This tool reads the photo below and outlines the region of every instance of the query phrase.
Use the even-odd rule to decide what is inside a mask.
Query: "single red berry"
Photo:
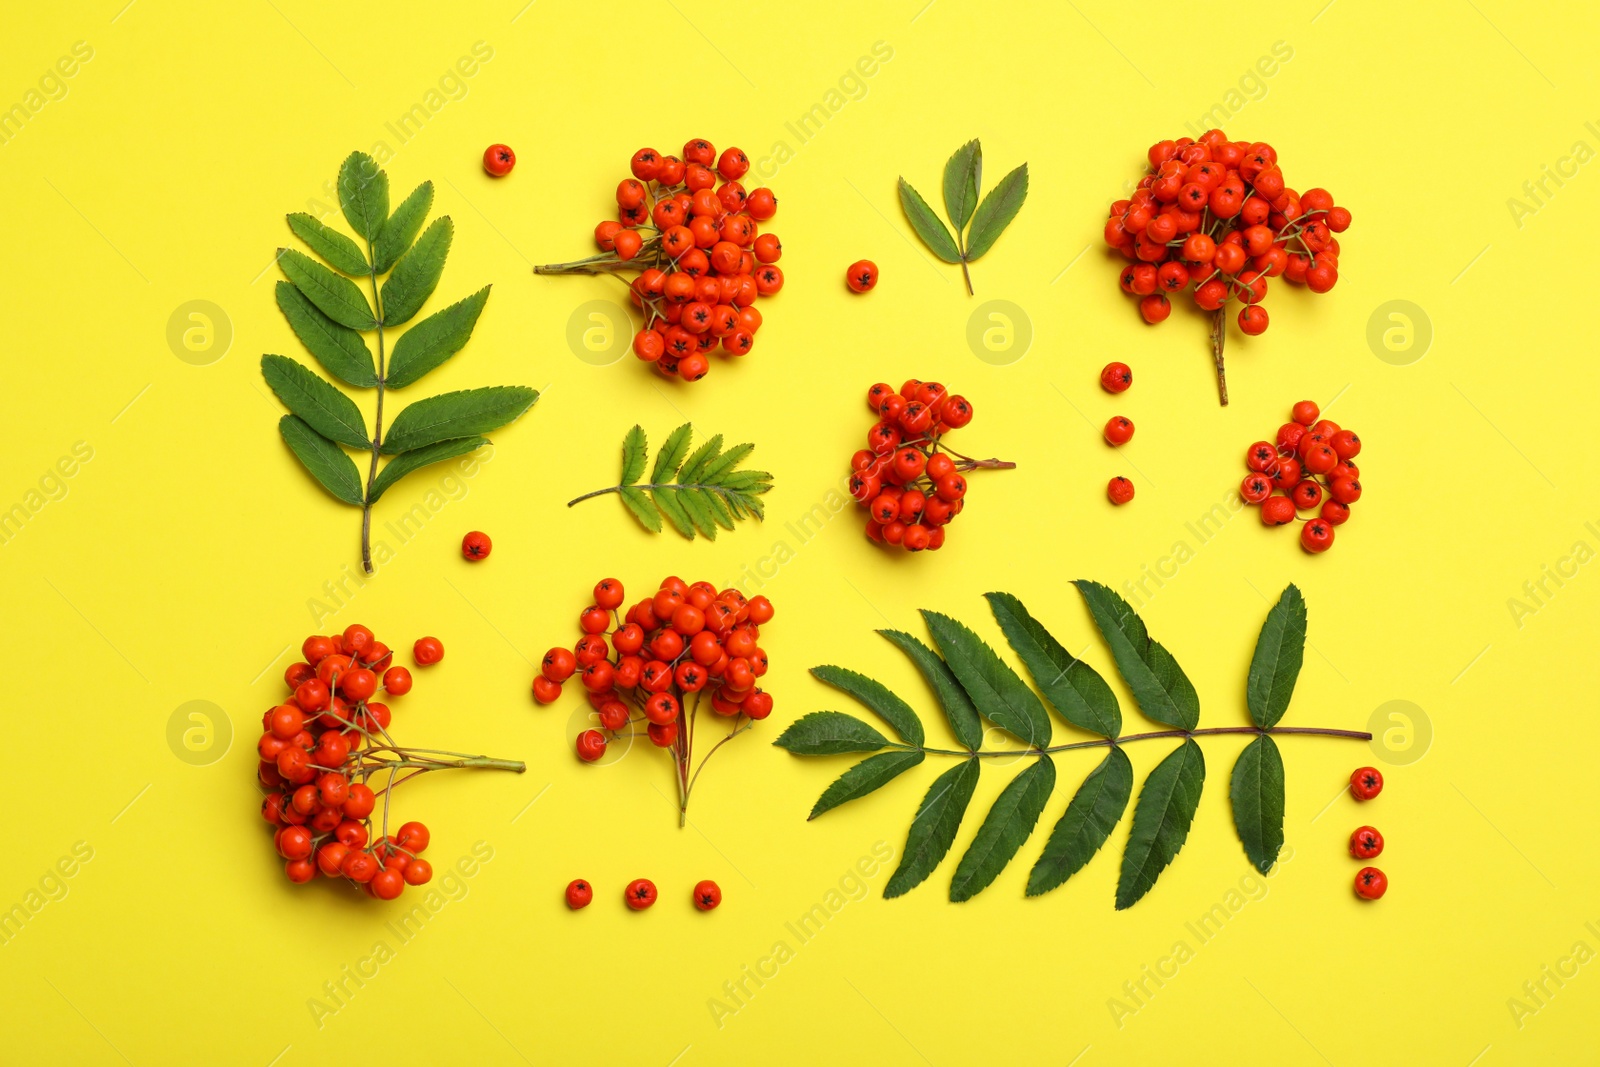
[[[1120,446],[1130,440],[1134,433],[1134,424],[1125,417],[1117,416],[1109,420],[1104,427],[1103,434],[1106,440],[1113,445]]]
[[[1352,773],[1350,780],[1350,786],[1352,794],[1356,799],[1364,801],[1374,798],[1382,791],[1384,782],[1381,773],[1373,767],[1367,766],[1358,769]]]
[[[1247,451],[1246,464],[1250,470],[1258,473],[1271,471],[1278,464],[1278,452],[1275,446],[1265,441],[1258,441],[1250,446]]]
[[[568,906],[573,910],[579,910],[589,905],[593,897],[593,891],[591,885],[583,879],[575,879],[568,884],[565,890],[565,899]]]
[[[510,172],[514,167],[516,160],[514,152],[507,146],[503,144],[492,144],[484,151],[483,162],[484,170],[493,177],[502,177]]]
[[[1115,394],[1124,392],[1131,386],[1132,378],[1131,370],[1125,363],[1113,362],[1107,364],[1102,370],[1100,377],[1100,384],[1105,391]]]
[[[847,270],[846,278],[848,287],[855,293],[863,293],[871,290],[876,286],[878,279],[878,270],[875,264],[869,260],[859,260],[852,264]]]
[[[1312,510],[1318,507],[1322,500],[1322,490],[1319,484],[1313,480],[1307,479],[1299,482],[1293,487],[1290,495],[1297,509],[1303,511]]]
[[[1107,489],[1108,499],[1115,505],[1120,506],[1132,500],[1135,494],[1134,485],[1130,480],[1122,476],[1116,476],[1109,481]]]
[[[1330,548],[1334,540],[1334,527],[1319,517],[1307,521],[1303,526],[1301,537],[1302,548],[1314,554],[1323,552]]]
[[[439,662],[442,658],[444,653],[442,643],[435,637],[422,637],[415,642],[413,648],[413,655],[414,663],[418,666],[428,666]]]
[[[1266,500],[1271,494],[1273,485],[1270,479],[1261,474],[1252,474],[1247,476],[1241,484],[1240,493],[1245,502],[1251,504],[1259,504]]]
[[[1347,506],[1359,500],[1362,492],[1361,484],[1358,479],[1347,477],[1339,477],[1333,479],[1329,487],[1329,494],[1332,499]]]
[[[641,910],[651,907],[657,899],[657,889],[651,880],[640,878],[629,883],[625,891],[625,899],[628,907],[633,910]]]
[[[1320,513],[1323,520],[1334,526],[1341,525],[1349,519],[1350,513],[1349,506],[1334,499],[1324,501]]]
[[[1387,876],[1379,869],[1371,866],[1362,868],[1357,874],[1355,881],[1355,892],[1364,899],[1373,900],[1381,898],[1386,892],[1388,885]]]
[[[1296,516],[1294,504],[1287,496],[1273,495],[1261,503],[1261,518],[1264,525],[1271,526],[1283,525],[1293,521]]]
[[[1372,826],[1362,826],[1352,833],[1349,844],[1349,851],[1352,856],[1359,859],[1373,859],[1382,853],[1384,846],[1383,836]]]
[[[592,762],[598,759],[604,754],[607,742],[604,736],[600,731],[591,729],[584,731],[578,735],[575,744],[576,752],[581,761]]]
[[[383,676],[383,687],[388,694],[395,696],[404,695],[410,691],[413,685],[413,680],[411,674],[406,668],[396,666],[386,671]],[[352,675],[358,673],[353,671]]]
[[[695,906],[698,910],[705,911],[713,910],[721,904],[722,894],[720,888],[714,880],[703,880],[696,884],[693,891],[693,898]]]
[[[1320,411],[1317,405],[1313,401],[1305,400],[1295,404],[1292,410],[1292,417],[1294,421],[1305,427],[1309,427],[1317,421]]]
[[[492,543],[488,535],[478,531],[472,531],[465,535],[462,541],[462,554],[468,561],[478,561],[487,557],[492,549]]]

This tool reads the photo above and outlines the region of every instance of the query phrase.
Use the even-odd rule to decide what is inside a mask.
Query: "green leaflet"
[[[776,746],[802,755],[826,755],[842,753],[878,751],[890,745],[888,739],[868,724],[851,716],[831,711],[820,711],[807,714],[793,723],[772,743]]]
[[[685,423],[674,430],[669,436],[658,452],[655,465],[652,471],[650,480],[654,483],[663,483],[677,472],[688,452],[692,430],[691,423]]]
[[[1230,798],[1237,832],[1249,860],[1258,871],[1265,874],[1271,870],[1283,845],[1283,821],[1285,806],[1285,778],[1281,755],[1270,734],[1261,734],[1242,751],[1233,768],[1230,787]]]
[[[1028,190],[1027,164],[1023,164],[1008,174],[983,199],[973,216],[967,243],[967,262],[976,261],[988,251],[1021,209]]]
[[[943,178],[943,194],[946,213],[958,233],[966,227],[978,202],[978,190],[981,184],[982,153],[979,141],[975,139],[958,148],[946,163]]]
[[[335,268],[347,274],[361,276],[371,273],[364,253],[356,243],[343,234],[332,229],[308,213],[291,213],[287,218],[290,229],[313,250]]]
[[[703,471],[716,456],[720,454],[722,438],[718,433],[702,444],[685,462],[680,470],[678,479],[681,484],[694,484],[698,482]]]
[[[965,901],[985,889],[1010,861],[1030,835],[1055,786],[1056,770],[1049,756],[1041,755],[1002,791],[958,865],[949,890],[949,899],[953,902]]]
[[[1270,610],[1261,630],[1249,670],[1247,689],[1247,703],[1252,720],[1257,726],[1265,729],[1277,724],[1288,708],[1302,665],[1307,626],[1307,610],[1303,596],[1295,585],[1289,584]]]
[[[897,897],[916,887],[927,878],[949,850],[975,789],[979,775],[979,759],[970,756],[936,778],[926,793],[909,829],[900,864],[885,886],[883,893],[885,899]]]
[[[296,250],[281,248],[278,262],[285,275],[309,301],[336,323],[357,330],[372,329],[377,323],[366,299],[353,281]]]
[[[469,436],[443,441],[396,455],[386,463],[374,481],[368,503],[375,503],[390,486],[402,478],[420,468],[474,451],[491,442],[483,436]]]
[[[398,260],[381,290],[384,325],[391,326],[403,324],[413,317],[437,286],[453,239],[453,223],[449,216],[441,216],[428,226],[419,239]]]
[[[386,374],[386,383],[392,388],[402,388],[412,384],[447,360],[462,348],[470,338],[488,298],[490,287],[486,286],[476,293],[429,316],[408,329],[394,346]]]
[[[996,619],[1011,646],[1028,669],[1038,687],[1052,706],[1073,725],[1108,738],[1117,738],[1121,728],[1120,708],[1110,687],[1094,669],[1073,656],[1030,614],[1019,599],[1009,594],[994,592],[986,595]]]
[[[902,176],[898,181],[899,196],[902,207],[913,228],[932,252],[945,262],[956,263],[961,261],[961,255],[949,230],[922,197]]]
[[[538,398],[537,390],[520,386],[498,386],[446,393],[415,402],[400,412],[393,422],[382,444],[384,454],[395,454],[414,450],[440,441],[483,434],[510,423],[523,414]]]
[[[1000,659],[997,654],[972,631],[954,619],[925,609],[922,613],[938,649],[980,713],[991,721],[1031,745],[1046,746],[1052,733],[1048,716],[1040,700],[1015,672]]]
[[[625,437],[622,448],[622,470],[619,485],[630,486],[642,476],[647,459],[648,449],[646,436],[641,426],[635,424]]]
[[[320,310],[291,282],[279,280],[275,287],[276,302],[298,339],[329,373],[353,386],[367,388],[375,387],[377,380],[373,356],[359,332],[335,322]]]
[[[280,419],[279,428],[282,438],[307,471],[334,497],[346,503],[358,506],[362,504],[362,490],[359,472],[351,458],[333,442],[319,434],[296,415],[285,415]]]
[[[970,698],[948,666],[932,649],[910,634],[894,630],[878,630],[880,634],[904,651],[917,667],[934,692],[959,743],[969,750],[976,750],[982,746],[983,728],[977,711]]]
[[[263,377],[285,406],[324,438],[356,448],[370,448],[372,443],[367,434],[361,412],[348,397],[305,366],[287,357],[269,354],[262,357],[261,366]]]
[[[848,769],[826,789],[816,802],[808,816],[808,821],[846,802],[857,799],[876,790],[907,770],[924,762],[925,754],[919,750],[907,750],[881,753],[871,756]]]
[[[654,534],[662,531],[662,515],[642,490],[632,486],[625,486],[620,488],[620,496],[625,504],[642,526]]]
[[[1123,599],[1103,584],[1079,579],[1074,583],[1088,606],[1097,626],[1110,648],[1119,670],[1144,714],[1156,722],[1190,731],[1198,725],[1199,701],[1195,689],[1170,652],[1149,637],[1143,622]]]
[[[373,272],[381,275],[387,273],[399,258],[411,245],[419,232],[433,201],[434,189],[431,181],[423,181],[389,216],[374,242],[373,251],[375,264]]]
[[[1104,844],[1125,810],[1131,795],[1134,773],[1131,763],[1120,747],[1112,746],[1106,757],[1086,778],[1062,815],[1029,875],[1027,896],[1037,896],[1056,888],[1087,864]]]
[[[1122,910],[1132,906],[1148,892],[1160,874],[1173,860],[1185,842],[1201,796],[1205,773],[1203,753],[1194,739],[1187,739],[1151,772],[1140,791],[1124,856],[1116,894],[1116,909]]]
[[[678,498],[677,489],[652,489],[649,497],[659,510],[672,524],[679,533],[692,540],[694,536],[694,526],[691,518]]]
[[[921,746],[925,740],[922,722],[910,706],[880,683],[859,673],[835,666],[819,666],[812,668],[811,673],[819,680],[855,697],[887,723],[907,743],[913,746]]]
[[[721,435],[713,436],[686,459],[693,429],[687,422],[673,431],[659,450],[649,483],[640,483],[649,454],[643,427],[636,425],[625,436],[620,484],[569,500],[568,506],[615,491],[636,519],[650,532],[661,532],[664,516],[680,534],[692,540],[697,534],[715,541],[719,528],[732,531],[739,519],[764,517],[764,507],[758,497],[771,489],[771,475],[764,471],[735,469],[754,451],[751,444],[740,444],[723,453]]]
[[[356,150],[346,158],[340,168],[337,184],[341,208],[351,228],[368,241],[375,241],[388,216],[388,177],[368,154]]]

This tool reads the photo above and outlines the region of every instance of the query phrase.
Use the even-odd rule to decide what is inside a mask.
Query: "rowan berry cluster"
[[[1245,457],[1250,473],[1243,481],[1239,492],[1246,503],[1260,505],[1263,524],[1273,527],[1293,522],[1300,512],[1318,512],[1301,526],[1301,545],[1312,554],[1326,551],[1334,542],[1334,528],[1347,522],[1351,514],[1350,505],[1359,500],[1363,491],[1354,459],[1361,451],[1361,439],[1353,432],[1319,416],[1318,405],[1308,400],[1294,404],[1291,421],[1280,426],[1275,442],[1259,441],[1251,445]]]
[[[652,148],[640,148],[630,160],[631,175],[616,187],[618,218],[598,223],[594,237],[603,254],[584,260],[535,268],[537,273],[608,273],[640,269],[629,285],[632,304],[644,311],[645,323],[633,339],[633,352],[664,375],[694,382],[705,376],[718,346],[725,355],[742,356],[750,352],[763,315],[753,306],[757,299],[780,291],[785,278],[777,263],[783,251],[777,236],[758,227],[776,214],[777,202],[770,188],[760,187],[748,192],[739,180],[749,171],[750,161],[738,147],[718,152],[708,140],[692,139],[683,146],[682,156],[662,155]]]
[[[258,782],[267,792],[262,804],[262,817],[275,828],[274,843],[292,883],[310,882],[317,873],[348,879],[379,900],[398,898],[407,885],[425,885],[432,877],[431,864],[420,856],[431,840],[428,828],[421,822],[405,822],[392,835],[388,830],[390,799],[395,785],[421,773],[452,767],[487,767],[522,771],[522,764],[436,750],[399,748],[390,737],[391,711],[375,695],[400,696],[410,691],[414,682],[408,669],[393,664],[393,652],[366,627],[355,623],[336,636],[307,636],[300,649],[304,658],[287,668],[284,677],[292,695],[263,714],[264,732],[258,742]],[[444,649],[436,638],[424,637],[412,649],[419,667],[440,661]],[[385,773],[388,778],[375,791],[369,781]],[[381,796],[382,813],[373,819]]]
[[[614,741],[636,737],[640,726],[652,744],[671,751],[677,770],[681,813],[686,810],[690,789],[699,771],[691,773],[696,715],[702,703],[730,722],[730,732],[705,754],[773,712],[773,697],[755,683],[768,672],[768,656],[759,645],[760,627],[773,619],[774,607],[764,595],[747,598],[735,588],[719,590],[707,581],[688,583],[669,575],[653,594],[621,613],[625,595],[622,582],[608,577],[593,587],[593,602],[578,615],[582,635],[571,649],[558,646],[547,651],[532,688],[535,701],[547,706],[561,697],[564,682],[577,675],[599,725],[581,732],[574,741],[578,757],[587,763],[600,759]]]
[[[1229,141],[1223,132],[1212,128],[1198,139],[1163,140],[1149,147],[1149,169],[1130,198],[1114,201],[1104,228],[1104,239],[1130,262],[1119,275],[1122,290],[1139,298],[1139,310],[1146,323],[1157,324],[1171,315],[1169,295],[1192,288],[1195,306],[1219,316],[1213,328],[1221,401],[1227,403],[1221,356],[1222,316],[1233,299],[1242,303],[1236,321],[1246,335],[1260,335],[1270,322],[1262,303],[1270,278],[1281,276],[1321,294],[1338,282],[1339,240],[1333,235],[1347,230],[1352,216],[1325,189],[1315,188],[1299,193],[1287,186],[1274,149],[1269,144]]]
[[[867,391],[867,406],[878,418],[867,433],[866,447],[853,453],[850,493],[867,512],[866,535],[874,543],[898,546],[912,552],[940,549],[945,543],[945,528],[963,509],[968,486],[964,473],[976,469],[1011,469],[1016,464],[993,459],[977,460],[951,450],[943,440],[945,432],[967,426],[973,418],[973,407],[962,395],[949,393],[941,383],[909,379],[897,392],[889,383],[876,383]]]

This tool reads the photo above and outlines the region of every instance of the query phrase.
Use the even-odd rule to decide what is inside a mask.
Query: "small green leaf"
[[[1283,824],[1285,805],[1285,778],[1281,755],[1270,734],[1261,734],[1242,751],[1234,766],[1230,786],[1230,797],[1236,829],[1247,856],[1254,867],[1263,874],[1270,872],[1284,843]]]
[[[388,272],[399,258],[411,245],[419,232],[433,201],[434,189],[431,181],[424,181],[398,206],[385,222],[373,245],[375,264],[374,272],[381,275]]]
[[[334,497],[348,504],[359,506],[363,503],[360,475],[353,461],[338,445],[319,434],[296,415],[285,415],[280,419],[279,427],[282,438],[307,471]]]
[[[1261,630],[1249,670],[1247,689],[1247,703],[1253,723],[1262,729],[1270,728],[1281,720],[1289,705],[1302,665],[1307,626],[1307,609],[1303,596],[1295,585],[1289,584],[1270,610]]]
[[[486,286],[474,294],[431,315],[408,329],[395,344],[386,375],[386,384],[392,388],[401,388],[412,384],[447,360],[462,348],[470,338],[490,292],[490,287]]]
[[[335,268],[349,275],[363,276],[371,272],[364,254],[356,243],[343,234],[327,226],[315,217],[306,213],[291,213],[287,218],[290,229],[313,250]]]
[[[388,216],[388,180],[386,174],[368,154],[356,151],[346,158],[340,168],[337,185],[340,204],[347,221],[356,232],[370,242],[376,240]]]
[[[350,398],[300,363],[287,357],[269,354],[262,357],[261,368],[264,379],[283,403],[321,435],[334,441],[356,448],[370,448],[372,443],[366,432],[361,412]]]
[[[374,482],[368,503],[375,503],[388,488],[405,476],[425,466],[469,453],[489,443],[487,438],[480,436],[471,436],[447,440],[396,455],[384,465]]]
[[[1002,630],[1050,704],[1073,725],[1108,738],[1117,738],[1121,727],[1120,709],[1111,688],[1094,669],[1069,653],[1028,611],[1019,599],[1007,593],[988,593],[986,597]]]
[[[522,415],[538,398],[536,390],[521,386],[498,386],[451,392],[418,401],[403,409],[394,420],[382,444],[382,451],[387,454],[411,451],[439,441],[482,434],[510,423]]]
[[[1140,792],[1123,861],[1116,894],[1116,909],[1122,910],[1132,906],[1148,892],[1160,874],[1173,860],[1185,842],[1202,792],[1205,772],[1203,752],[1193,739],[1187,739],[1151,772]]]
[[[278,305],[299,340],[327,371],[352,386],[370,388],[376,385],[377,377],[372,355],[359,332],[335,322],[321,311],[291,282],[282,280],[276,282],[275,293]]]
[[[723,479],[738,464],[753,452],[754,444],[743,443],[728,450],[709,464],[699,477],[703,484],[724,484]],[[750,472],[764,475],[766,472]]]
[[[650,478],[651,483],[664,483],[677,472],[688,452],[692,430],[690,423],[685,423],[674,430],[660,448]]]
[[[828,755],[841,753],[876,751],[890,746],[888,739],[868,724],[851,716],[832,711],[818,711],[806,715],[792,723],[772,744],[799,755]]]
[[[681,535],[692,540],[694,536],[694,526],[691,518],[679,499],[678,490],[671,488],[657,488],[650,491],[651,498],[661,512]]]
[[[934,692],[959,743],[970,751],[982,747],[983,727],[977,711],[970,698],[948,666],[934,651],[914,636],[900,631],[886,629],[877,631],[906,653],[912,660]]]
[[[1052,732],[1049,718],[1041,701],[1018,675],[977,635],[957,620],[925,609],[922,613],[938,649],[980,713],[993,722],[1029,744],[1042,747],[1048,744]]]
[[[648,449],[647,439],[642,426],[636,424],[627,432],[622,447],[622,472],[618,484],[626,486],[637,482],[642,475],[646,464]]]
[[[920,747],[924,741],[923,725],[913,709],[906,702],[875,680],[854,671],[835,666],[817,666],[810,671],[815,678],[855,697],[887,723],[907,744]]]
[[[1103,584],[1079,579],[1074,582],[1089,608],[1098,628],[1110,647],[1119,670],[1144,714],[1156,722],[1192,731],[1199,721],[1199,699],[1194,687],[1169,651],[1150,638],[1143,622],[1125,600]]]
[[[715,540],[717,535],[717,525],[711,507],[706,498],[703,491],[695,489],[684,489],[679,492],[678,499],[694,526],[702,535],[711,540]]]
[[[816,802],[808,816],[808,821],[844,803],[861,797],[878,789],[905,771],[923,762],[926,756],[920,749],[882,753],[871,756],[848,769],[826,789]]]
[[[960,262],[960,253],[950,232],[917,191],[902,176],[899,180],[899,196],[904,211],[914,230],[934,254],[946,262],[953,263]]]
[[[897,897],[914,888],[927,878],[950,849],[975,789],[979,775],[979,759],[970,756],[935,779],[925,795],[911,824],[899,865],[882,892],[885,899]]]
[[[1010,861],[1030,835],[1055,786],[1056,771],[1050,756],[1042,755],[1008,784],[994,804],[960,862],[951,883],[948,898],[953,902],[961,902],[971,898],[988,886]]]
[[[391,326],[403,324],[414,316],[437,286],[453,239],[453,223],[449,216],[441,216],[429,225],[417,242],[401,256],[381,290],[384,325]]]
[[[974,214],[967,244],[967,262],[976,261],[987,252],[1018,213],[1026,198],[1028,187],[1027,164],[1023,164],[1008,174],[986,195]]]
[[[1087,864],[1104,844],[1127,806],[1133,786],[1133,767],[1120,747],[1113,746],[1107,756],[1083,782],[1055,827],[1040,857],[1031,871],[1026,892],[1028,896],[1037,896],[1056,888]]]
[[[376,320],[366,299],[354,282],[294,249],[281,249],[278,262],[285,275],[309,301],[335,322],[352,329],[363,330],[374,328]]]
[[[661,513],[644,491],[632,486],[625,486],[620,489],[619,494],[625,504],[642,526],[653,533],[659,533],[662,529]]]
[[[982,152],[979,140],[975,139],[958,148],[946,163],[943,178],[943,196],[947,215],[958,234],[966,227],[978,202],[978,192],[981,182]]]
[[[703,472],[720,454],[722,436],[718,433],[702,444],[683,465],[677,480],[682,484],[697,484]]]

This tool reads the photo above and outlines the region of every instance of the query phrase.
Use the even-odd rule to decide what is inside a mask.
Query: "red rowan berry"
[[[1132,482],[1124,477],[1118,476],[1111,479],[1108,484],[1107,493],[1108,499],[1115,505],[1122,505],[1132,500],[1134,496],[1134,487]]]
[[[492,549],[492,543],[488,535],[478,531],[472,531],[465,535],[462,541],[462,555],[470,561],[479,561],[487,557]]]

